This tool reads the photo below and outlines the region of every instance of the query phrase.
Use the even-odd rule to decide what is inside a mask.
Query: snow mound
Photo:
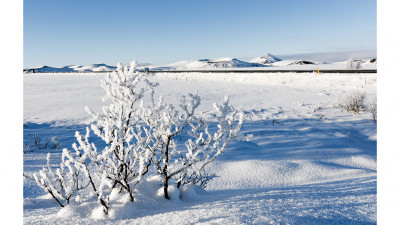
[[[57,214],[59,217],[73,217],[77,213],[74,208],[69,205],[66,206],[60,210]]]
[[[268,53],[266,54],[265,54],[254,59],[250,61],[251,63],[268,64],[274,63],[280,61],[281,61],[281,59],[275,56]]]
[[[186,201],[197,201],[202,199],[203,198],[199,195],[203,195],[207,193],[201,186],[190,184],[184,185],[180,193],[179,198]]]
[[[174,186],[173,185],[169,185],[168,188],[168,194],[171,201],[177,201],[181,200],[179,199],[180,193],[179,189],[178,189]],[[161,200],[164,196],[164,188],[162,187],[160,188],[159,188],[157,192],[157,195]]]

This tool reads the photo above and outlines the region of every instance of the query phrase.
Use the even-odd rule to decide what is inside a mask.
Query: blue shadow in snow
[[[377,144],[376,140],[371,140],[362,132],[369,131],[376,131],[376,125],[369,120],[364,120],[348,122],[341,122],[329,123],[323,120],[300,119],[300,120],[291,119],[280,121],[280,125],[273,125],[267,122],[254,124],[245,124],[242,129],[245,135],[249,134],[253,135],[250,141],[234,141],[230,144],[229,149],[219,160],[283,160],[287,159],[294,160],[309,159],[309,157],[316,159],[320,158],[322,159],[361,155],[367,155],[376,159]]]

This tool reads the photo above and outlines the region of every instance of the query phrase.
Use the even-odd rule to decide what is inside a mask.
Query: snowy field
[[[126,205],[116,204],[109,218],[99,218],[93,211],[94,205],[77,205],[63,209],[30,179],[24,178],[24,224],[31,224],[375,224],[377,220],[376,126],[368,109],[356,115],[337,106],[354,93],[365,93],[367,106],[376,99],[376,74],[299,74],[282,72],[262,74],[176,73],[158,73],[150,78],[160,83],[156,90],[158,94],[176,103],[180,96],[197,90],[202,99],[200,111],[211,111],[213,102],[221,102],[225,95],[229,95],[231,104],[246,110],[246,120],[241,131],[247,140],[231,142],[228,151],[210,165],[210,169],[216,172],[217,177],[210,181],[205,190],[193,189],[181,196],[168,201],[158,196],[148,200],[144,198]],[[64,74],[24,74],[24,172],[28,177],[46,165],[46,154],[51,151],[55,166],[59,163],[62,148],[71,148],[76,130],[84,131],[89,117],[83,107],[88,106],[99,113],[103,104],[101,98],[106,94],[99,84],[104,73]],[[41,138],[43,146],[39,150],[34,144],[35,136]],[[47,147],[45,141],[56,138],[57,142],[50,141]]]

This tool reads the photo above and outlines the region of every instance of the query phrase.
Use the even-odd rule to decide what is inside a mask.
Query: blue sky
[[[118,62],[128,62],[134,59],[140,62],[149,62],[155,64],[165,64],[187,59],[223,57],[254,57],[267,53],[279,55],[306,53],[363,50],[376,50],[377,27],[376,0],[337,0],[331,1],[311,0],[295,1],[283,0],[279,1],[273,0],[238,0],[164,1],[150,0],[146,1],[60,0],[24,0],[24,67],[48,65],[53,66],[62,66],[76,64],[85,65],[95,63],[103,63],[114,65]]]

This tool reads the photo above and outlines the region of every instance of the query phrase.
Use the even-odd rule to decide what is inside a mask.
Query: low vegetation
[[[353,112],[353,113],[357,114],[363,111],[367,108],[365,101],[366,101],[366,97],[365,93],[362,93],[357,92],[345,97],[341,97],[338,104],[339,107],[344,109],[349,112]]]
[[[24,155],[25,153],[34,151],[34,149],[39,150],[53,149],[56,150],[62,147],[63,138],[56,136],[52,136],[49,138],[43,139],[43,137],[37,132],[36,132],[32,140],[30,140],[24,141],[23,147],[23,151]]]
[[[338,107],[344,109],[349,112],[354,112],[352,113],[358,114],[364,111],[370,112],[373,120],[376,125],[377,121],[377,102],[375,97],[371,102],[367,102],[366,94],[364,93],[356,92],[344,97],[341,97],[339,100]]]

